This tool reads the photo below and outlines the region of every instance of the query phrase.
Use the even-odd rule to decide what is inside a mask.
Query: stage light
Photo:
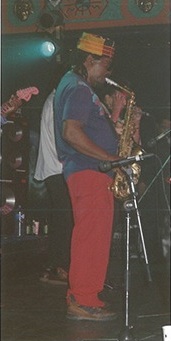
[[[44,59],[49,62],[53,59],[54,60],[60,56],[62,52],[62,42],[53,35],[42,33],[44,34],[27,34],[22,37],[18,37],[9,41],[9,47],[7,46],[5,62],[10,68],[11,62],[18,70],[18,64],[21,67],[26,67],[31,64],[39,61]]]
[[[55,44],[49,41],[46,41],[42,43],[41,50],[42,55],[46,57],[50,57],[56,52],[56,48]]]

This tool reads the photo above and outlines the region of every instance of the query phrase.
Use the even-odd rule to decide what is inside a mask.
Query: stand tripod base
[[[122,332],[121,333],[119,337],[119,341],[138,341],[137,339],[133,337],[132,333],[129,327],[125,327],[125,330]]]

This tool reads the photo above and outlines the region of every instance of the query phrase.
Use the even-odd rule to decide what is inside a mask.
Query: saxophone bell
[[[127,105],[124,120],[123,128],[123,132],[120,138],[118,152],[118,156],[122,158],[126,158],[137,155],[141,155],[142,151],[136,146],[136,149],[135,147],[133,137],[134,119],[133,110],[135,103],[135,95],[133,92],[129,92],[130,96],[130,97],[127,101]],[[130,187],[125,173],[118,167],[115,172],[113,181],[109,188],[117,199],[126,200],[130,195]],[[131,166],[131,167],[133,174],[133,178],[134,184],[137,184],[141,173],[141,166],[135,162]],[[124,90],[125,92],[125,88],[123,88]]]

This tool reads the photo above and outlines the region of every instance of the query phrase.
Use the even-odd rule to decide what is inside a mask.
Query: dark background
[[[44,184],[35,182],[33,178],[37,155],[39,138],[40,118],[43,104],[47,96],[68,67],[71,53],[76,46],[76,42],[83,31],[65,31],[60,43],[61,48],[60,54],[51,58],[43,58],[45,57],[34,58],[34,51],[29,47],[41,37],[49,38],[47,34],[37,33],[2,35],[2,103],[19,89],[35,86],[39,88],[39,96],[33,96],[30,101],[22,106],[22,115],[27,119],[30,138],[28,145],[29,153],[29,176],[28,183],[29,201],[28,208],[34,209],[36,212],[40,210],[40,216],[44,208],[48,208],[48,204],[46,198],[46,192]],[[170,25],[150,25],[148,26],[140,26],[87,30],[87,31],[105,36],[113,39],[116,43],[116,50],[113,73],[111,77],[116,82],[120,84],[128,81],[136,96],[136,103],[141,106],[143,110],[150,113],[150,118],[145,118],[145,123],[144,128],[146,137],[146,141],[155,135],[154,124],[167,114],[169,118],[170,108]]]
[[[112,38],[116,43],[116,53],[112,78],[117,82],[129,81],[136,95],[136,101],[145,109],[157,117],[169,111],[170,107],[170,25],[149,25],[149,26],[113,28],[90,30],[90,32],[103,35]],[[7,100],[11,94],[15,92],[19,88],[24,88],[30,86],[36,86],[40,89],[40,94],[28,103],[30,120],[33,116],[36,125],[39,113],[46,96],[52,88],[53,81],[60,77],[62,72],[68,65],[71,50],[75,47],[76,41],[81,34],[81,31],[69,31],[64,33],[64,36],[61,42],[61,62],[56,62],[56,56],[50,59],[42,58],[35,60],[32,57],[32,52],[29,48],[29,43],[35,40],[36,34],[22,34],[6,35],[2,36],[2,101]]]

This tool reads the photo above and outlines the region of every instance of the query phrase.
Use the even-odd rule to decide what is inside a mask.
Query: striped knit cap
[[[112,58],[114,54],[115,51],[114,46],[114,41],[113,41],[108,38],[103,38],[102,36],[98,36],[93,34],[86,33],[84,32],[79,40],[78,45],[77,43],[77,48],[86,52],[91,52],[89,53],[94,54],[100,56],[106,56]]]

